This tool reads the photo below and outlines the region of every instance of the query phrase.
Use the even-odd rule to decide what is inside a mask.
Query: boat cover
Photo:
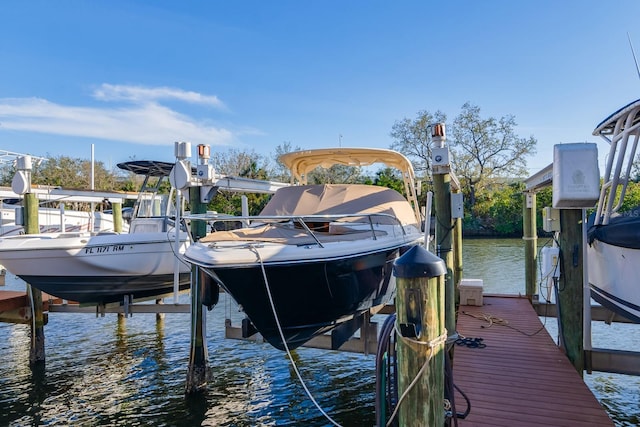
[[[295,245],[302,246],[316,243],[316,239],[322,243],[353,241],[371,238],[374,232],[370,230],[350,230],[345,227],[332,227],[326,232],[315,232],[313,237],[305,230],[293,228],[276,224],[268,224],[260,226],[227,231],[219,231],[208,234],[198,241],[202,243],[221,242],[264,242]],[[375,230],[375,237],[378,238],[388,235],[384,230]]]
[[[385,187],[356,184],[325,184],[323,185],[309,185],[285,187],[278,190],[264,208],[260,214],[267,216],[324,215],[335,215],[383,213],[395,216],[403,225],[418,224],[412,208],[408,201],[400,194],[394,190]]]
[[[609,224],[592,226],[588,232],[588,241],[590,245],[595,239],[615,246],[637,249],[640,249],[640,216],[632,215],[627,216],[622,215],[610,218]]]

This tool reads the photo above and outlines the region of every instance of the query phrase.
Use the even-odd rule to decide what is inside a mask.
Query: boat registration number
[[[85,248],[85,254],[97,254],[113,252],[117,252],[124,251],[125,247],[125,245],[119,245],[115,244],[113,245],[109,245],[97,246],[89,247]]]

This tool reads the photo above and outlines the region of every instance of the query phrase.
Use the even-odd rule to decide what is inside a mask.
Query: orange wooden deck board
[[[13,310],[30,306],[26,292],[22,291],[0,290],[0,312]],[[49,309],[49,302],[60,303],[62,300],[51,296],[45,293],[42,293],[43,306],[43,310],[46,311]]]
[[[546,331],[527,299],[514,297],[484,297],[484,307],[460,306],[457,327],[459,335],[471,338],[481,337],[487,348],[473,348],[455,345],[453,368],[454,383],[470,398],[471,410],[467,418],[458,420],[459,426],[612,426],[613,422],[584,382],[582,378]],[[490,315],[492,319],[508,321],[508,327],[495,323],[490,326],[488,321],[473,316]],[[464,412],[466,405],[461,395],[456,392],[457,413]]]

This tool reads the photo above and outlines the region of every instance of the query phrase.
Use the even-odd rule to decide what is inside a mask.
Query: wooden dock
[[[63,300],[43,293],[42,298],[45,315],[52,312],[73,313],[94,313],[97,315],[103,315],[107,313],[115,313],[128,315],[136,313],[149,313],[153,314],[176,313],[190,313],[190,304],[164,304],[157,298],[170,296],[168,295],[162,295],[152,298],[156,300],[156,304],[132,303],[127,306],[119,303],[113,303],[105,305],[96,305],[89,304],[83,305],[76,302]],[[0,322],[13,323],[31,323],[32,315],[28,294],[24,291],[0,290]]]
[[[31,311],[28,296],[25,291],[0,290],[0,322],[19,323],[27,323],[31,321]],[[48,312],[49,304],[49,297],[43,299],[43,310]]]
[[[467,418],[458,420],[459,426],[519,426],[523,427],[558,426],[613,426],[611,419],[584,382],[581,377],[544,328],[528,299],[518,297],[484,296],[484,306],[460,306],[456,329],[460,335],[469,338],[482,338],[483,348],[455,345],[453,367],[454,382],[470,400],[471,410]],[[466,407],[464,398],[456,391],[455,403],[458,414],[464,412]]]

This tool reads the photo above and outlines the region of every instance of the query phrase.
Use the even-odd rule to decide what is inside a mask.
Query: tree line
[[[404,118],[395,122],[390,132],[391,142],[389,148],[401,152],[411,160],[422,187],[420,204],[424,203],[427,191],[432,191],[432,148],[431,125],[445,122],[452,169],[459,180],[464,199],[463,231],[466,235],[497,236],[521,236],[522,223],[524,179],[528,176],[526,159],[535,153],[537,141],[533,136],[521,137],[514,132],[517,125],[513,116],[507,115],[499,118],[483,117],[478,106],[465,102],[456,118],[449,122],[443,112],[419,111],[414,118]],[[277,159],[280,155],[301,149],[290,142],[281,142],[270,155],[257,154],[255,150],[234,148],[223,151],[214,151],[210,162],[218,172],[226,175],[273,181],[290,182],[290,173]],[[32,184],[37,185],[59,186],[68,189],[89,189],[91,165],[88,160],[59,156],[35,165],[32,174]],[[367,173],[355,167],[334,166],[328,169],[317,168],[308,178],[309,183],[316,184],[342,182],[381,185],[403,192],[402,178],[397,170],[386,168]],[[141,178],[118,169],[109,170],[99,161],[94,163],[94,189],[108,191],[136,191],[141,183]],[[209,205],[208,209],[230,214],[241,214],[241,195],[219,191]],[[268,199],[268,195],[248,194],[250,214],[258,214]],[[15,171],[13,164],[6,164],[0,168],[0,185],[9,186]],[[626,203],[630,206],[640,204],[640,184],[630,183]],[[538,207],[551,206],[551,189],[545,189],[538,193]],[[542,220],[539,212],[538,224],[541,228]]]

